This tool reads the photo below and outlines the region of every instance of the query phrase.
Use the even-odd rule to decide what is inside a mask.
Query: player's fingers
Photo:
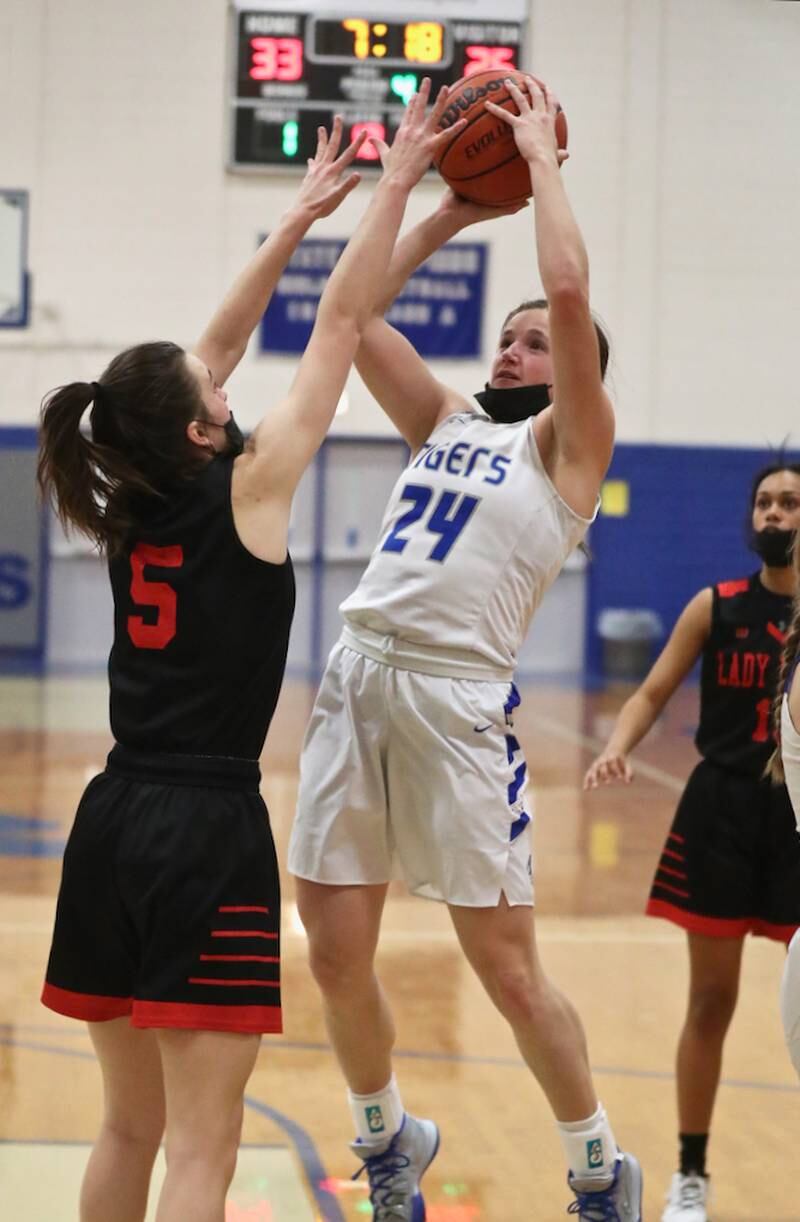
[[[570,153],[564,149],[557,149],[557,158],[559,166],[563,165],[570,157]]]
[[[317,146],[315,156],[315,160],[319,161],[323,158],[328,142],[328,136],[327,129],[321,125],[317,129]]]
[[[467,124],[467,119],[463,116],[451,126],[440,132],[434,134],[431,139],[430,147],[433,155],[437,152],[440,146],[447,144],[452,137],[462,131]]]
[[[512,78],[506,78],[504,83],[510,94],[517,106],[520,114],[524,113],[530,110],[530,100],[526,94]],[[527,83],[531,78],[525,78]]]
[[[442,86],[438,94],[427,120],[428,125],[433,129],[437,127],[447,107],[450,91],[447,86]]]
[[[509,125],[513,126],[520,117],[495,103],[487,100],[484,103],[485,107],[493,114],[500,118]]]
[[[341,142],[343,126],[342,116],[337,113],[334,117],[331,132],[326,145],[323,155],[324,159],[331,161],[335,159],[338,153]]]
[[[543,109],[545,105],[545,96],[542,85],[534,76],[527,75],[525,79],[533,108]]]
[[[367,138],[367,131],[362,129],[359,133],[343,151],[334,164],[335,169],[342,170],[354,160]]]
[[[368,138],[376,152],[381,163],[384,164],[385,159],[389,151],[389,147],[386,142],[375,136],[369,136]]]

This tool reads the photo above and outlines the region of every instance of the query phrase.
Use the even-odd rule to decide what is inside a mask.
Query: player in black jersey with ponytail
[[[318,307],[316,324],[287,398],[269,411],[245,447],[221,388],[238,362],[290,255],[314,219],[331,213],[359,179],[350,171],[358,143],[339,155],[341,120],[328,140],[324,128],[296,202],[241,275],[192,354],[171,343],[145,343],[115,357],[96,383],[74,382],[50,394],[42,409],[39,479],[65,524],[89,535],[109,558],[116,624],[109,669],[114,746],[105,771],[91,782],[82,798],[67,847],[43,1002],[58,1013],[87,1021],[103,1074],[106,1114],[81,1187],[80,1222],[143,1222],[154,1155],[166,1132],[167,1176],[158,1205],[158,1222],[223,1222],[226,1192],[234,1171],[247,1083],[263,1032],[280,1031],[279,944],[280,889],[267,811],[259,795],[258,760],[282,683],[295,587],[286,543],[292,495],[327,431],[387,268],[409,193],[449,133],[435,134],[447,91],[426,116],[428,81],[409,104],[391,149],[376,141],[385,168],[362,220],[331,276]]]
[[[628,755],[649,730],[678,686],[701,657],[700,720],[695,742],[703,758],[692,773],[678,807],[652,885],[647,912],[670,920],[687,930],[691,973],[687,1013],[676,1056],[681,1166],[672,1181],[662,1222],[705,1222],[708,1185],[705,1156],[725,1037],[736,1004],[744,936],[754,932],[787,943],[800,925],[800,840],[785,786],[774,786],[763,774],[775,746],[770,717],[778,667],[798,579],[790,562],[791,543],[800,524],[800,466],[774,463],[757,473],[751,491],[751,545],[763,562],[758,573],[701,590],[685,607],[665,648],[640,687],[622,707],[607,746],[586,773],[585,788],[633,778]]]

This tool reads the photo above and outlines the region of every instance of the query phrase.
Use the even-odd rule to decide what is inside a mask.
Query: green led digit
[[[295,121],[286,121],[282,127],[282,151],[284,156],[289,157],[293,157],[297,155],[299,147],[299,124]]]

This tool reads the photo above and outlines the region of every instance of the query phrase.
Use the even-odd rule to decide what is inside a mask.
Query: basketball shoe
[[[374,1222],[425,1222],[426,1215],[424,1200],[420,1191],[420,1180],[438,1151],[439,1135],[437,1126],[431,1120],[415,1118],[406,1112],[400,1129],[389,1142],[378,1146],[367,1145],[359,1139],[350,1144],[353,1152],[363,1160],[363,1166],[352,1178],[357,1179],[366,1170],[369,1182]]]
[[[696,1174],[683,1175],[680,1171],[673,1175],[667,1197],[667,1205],[662,1215],[662,1222],[707,1222],[707,1214],[706,1205],[709,1193],[709,1182],[708,1177]]]
[[[591,1191],[592,1179],[579,1180],[570,1173],[568,1179],[569,1186],[575,1194],[576,1199],[568,1208],[567,1213],[577,1216],[579,1222],[641,1222],[642,1176],[638,1161],[632,1154],[620,1152],[614,1164],[613,1180],[605,1189]]]

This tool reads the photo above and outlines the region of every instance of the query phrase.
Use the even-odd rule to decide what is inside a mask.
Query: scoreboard
[[[234,169],[301,166],[315,153],[318,125],[330,126],[334,113],[342,113],[348,143],[363,131],[391,142],[408,100],[425,75],[431,77],[433,97],[441,86],[486,69],[521,67],[524,21],[520,19],[421,15],[397,17],[397,9],[387,5],[384,17],[374,5],[331,11],[321,4],[313,11],[302,11],[302,2],[284,8],[241,2],[234,11],[232,115],[230,164]],[[363,144],[358,160],[362,168],[378,161],[372,144]],[[482,9],[504,10],[497,2]]]

